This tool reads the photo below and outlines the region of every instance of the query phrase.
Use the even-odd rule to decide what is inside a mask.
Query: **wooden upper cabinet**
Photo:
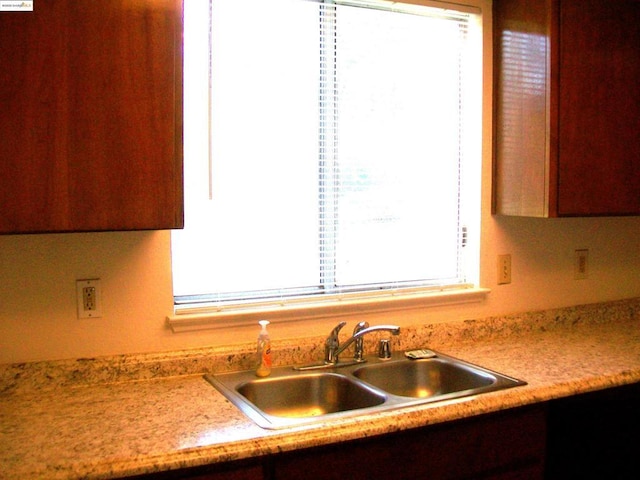
[[[495,214],[546,217],[577,216],[640,215],[640,0],[494,0],[494,188],[493,209]]]
[[[34,12],[0,12],[0,233],[28,233],[181,228],[183,223],[182,142],[182,0],[105,0],[84,2],[75,0],[34,1]]]

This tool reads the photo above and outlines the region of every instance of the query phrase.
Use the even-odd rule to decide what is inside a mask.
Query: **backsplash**
[[[0,365],[0,394],[33,390],[78,387],[85,385],[135,381],[187,375],[197,375],[255,368],[255,342],[219,347],[209,347],[161,353],[122,355]],[[515,335],[549,331],[586,324],[620,322],[637,318],[640,314],[640,298],[500,316],[441,323],[432,323],[403,327],[398,337],[391,337],[393,350],[406,350],[425,347],[443,350],[461,343],[486,342]],[[272,338],[273,366],[318,362],[324,357],[324,336],[281,341]],[[374,353],[377,339],[386,332],[365,338],[365,352]]]

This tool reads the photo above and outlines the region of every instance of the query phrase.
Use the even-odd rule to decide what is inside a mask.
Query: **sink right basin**
[[[353,375],[357,378],[384,391],[395,395],[419,398],[427,398],[485,388],[494,385],[499,381],[496,375],[461,363],[456,363],[438,358],[419,360],[407,360],[388,363],[379,363],[361,367],[354,371]]]

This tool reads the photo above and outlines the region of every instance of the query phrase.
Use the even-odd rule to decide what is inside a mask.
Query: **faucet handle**
[[[338,335],[340,330],[346,325],[346,321],[342,321],[334,327],[329,336],[327,340],[333,340],[338,341]]]
[[[391,344],[390,339],[380,339],[379,343],[378,352],[378,358],[382,360],[386,360],[391,358],[392,354],[391,353]]]
[[[358,337],[355,341],[355,345],[354,360],[358,362],[362,362],[364,357],[364,340],[362,337]],[[353,333],[354,338],[358,332],[369,327],[369,323],[365,321],[360,321],[354,328]]]
[[[346,324],[345,320],[335,326],[325,341],[325,363],[335,363],[336,353],[339,347],[339,332]]]

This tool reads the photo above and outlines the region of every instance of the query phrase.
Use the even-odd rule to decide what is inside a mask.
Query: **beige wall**
[[[175,334],[166,327],[165,319],[172,311],[170,232],[137,232],[0,236],[0,363],[58,359],[173,350],[203,346],[251,342],[255,340],[257,328],[247,327]],[[636,297],[640,297],[640,218],[548,219],[493,218],[489,212],[491,171],[490,54],[485,54],[485,110],[480,284],[492,289],[486,301],[479,304],[430,308],[393,315],[387,314],[367,318],[373,323],[383,321],[405,324],[472,318]],[[103,318],[77,320],[75,279],[102,278],[103,300]],[[328,318],[311,322],[274,323],[270,328],[273,339],[326,334],[336,320]],[[590,252],[590,277],[585,280],[574,280],[573,257],[575,248],[588,248]],[[505,253],[512,254],[513,282],[509,285],[496,285],[496,256]],[[490,2],[482,0],[485,11],[490,11]]]
[[[249,327],[175,334],[165,327],[165,317],[172,312],[169,232],[106,233],[0,236],[0,363],[172,350],[210,345],[241,343],[253,341],[257,330]],[[397,318],[387,315],[371,321],[392,321],[403,324],[459,318],[476,318],[492,315],[635,297],[640,297],[640,218],[582,219],[529,219],[495,218],[485,214],[482,253],[481,284],[492,289],[485,303],[450,307],[435,307],[416,312],[405,312]],[[77,319],[75,307],[75,279],[100,276],[103,284],[104,316],[99,319]],[[274,339],[302,335],[320,335],[326,333],[333,319],[301,324],[275,324],[270,328]],[[590,277],[585,280],[573,280],[573,252],[575,248],[590,248]],[[502,253],[512,253],[513,283],[501,286],[496,285],[496,256]]]

